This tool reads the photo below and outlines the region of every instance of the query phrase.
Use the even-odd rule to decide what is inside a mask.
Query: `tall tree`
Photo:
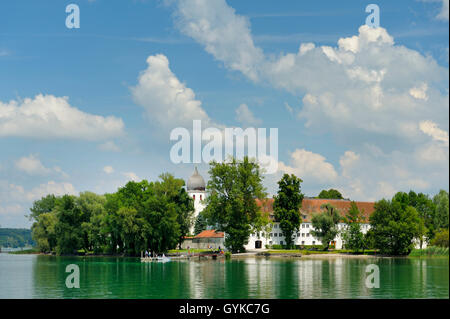
[[[342,237],[345,243],[345,247],[355,252],[359,252],[360,250],[364,250],[365,246],[365,237],[361,229],[361,223],[365,221],[363,213],[358,208],[355,202],[351,201],[351,206],[349,210],[343,219],[346,224],[345,230],[342,233]]]
[[[419,223],[420,228],[418,229],[420,233],[416,235],[421,237],[416,239],[420,240],[421,245],[424,240],[429,241],[433,238],[436,231],[435,222],[435,205],[428,195],[422,193],[418,193],[418,194],[411,190],[409,193],[401,192],[396,193],[392,199],[392,201],[398,202],[404,210],[408,206],[414,207],[418,213],[419,216],[423,222]]]
[[[80,208],[76,205],[75,196],[65,195],[57,199],[55,207],[55,212],[58,219],[55,229],[57,240],[57,254],[72,254],[74,253],[83,246],[83,234],[81,225],[84,221]]]
[[[52,194],[50,194],[40,199],[33,202],[33,206],[30,209],[31,213],[27,216],[30,220],[37,220],[37,217],[41,214],[45,213],[49,213],[54,209],[56,202],[57,197]]]
[[[278,221],[284,237],[286,241],[286,246],[290,248],[294,243],[293,235],[299,228],[302,221],[300,213],[301,204],[304,197],[301,191],[301,186],[302,180],[294,175],[284,174],[282,178],[278,183],[279,187],[278,194],[274,198],[274,205],[273,203],[275,221]]]
[[[435,210],[436,210],[434,223],[436,229],[448,229],[449,227],[449,193],[444,190],[440,190],[438,194],[436,194],[433,198],[433,202],[435,205]]]
[[[313,230],[311,230],[311,234],[316,238],[320,240],[325,250],[329,249],[330,242],[333,241],[338,234],[339,233],[338,224],[341,218],[337,209],[330,204],[324,204],[321,208],[326,210],[322,213],[314,214],[311,221],[312,223]]]
[[[207,220],[202,212],[200,212],[195,220],[194,231],[194,235],[196,235],[207,229],[208,223],[207,225]]]
[[[371,231],[375,246],[382,253],[392,255],[408,255],[414,246],[414,240],[418,235],[418,228],[420,221],[420,217],[415,207],[402,205],[401,201],[395,200],[391,201],[383,199],[375,203],[375,209],[370,218]]]
[[[232,157],[228,163],[223,163],[211,162],[209,171],[210,177],[207,187],[209,195],[206,200],[207,206],[204,211],[207,218],[210,224],[215,225],[226,233],[225,246],[233,252],[244,251],[244,246],[248,241],[249,236],[252,230],[261,227],[262,214],[256,203],[256,199],[262,199],[266,196],[264,188],[262,184],[262,177],[259,165],[247,157],[239,161]]]
[[[57,241],[55,227],[58,221],[55,213],[47,212],[49,213],[42,213],[35,217],[36,219],[31,228],[32,232],[32,237],[36,244],[38,248],[41,252],[51,252],[55,250]]]

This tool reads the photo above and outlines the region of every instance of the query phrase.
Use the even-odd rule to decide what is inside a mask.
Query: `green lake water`
[[[449,298],[449,258],[331,258],[309,259],[305,258],[291,259],[244,258],[231,260],[181,261],[142,263],[136,258],[80,257],[57,257],[49,256],[0,254],[0,298],[205,298],[292,298],[296,299],[309,298]],[[80,288],[67,289],[65,282],[68,275],[65,271],[68,264],[77,264],[80,270]],[[379,266],[380,288],[367,288],[365,283],[367,274],[366,268],[370,263]]]

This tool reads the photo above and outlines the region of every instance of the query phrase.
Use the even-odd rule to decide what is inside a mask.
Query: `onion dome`
[[[205,182],[203,178],[198,172],[197,167],[195,167],[195,169],[191,177],[188,179],[187,184],[187,190],[190,191],[205,191],[206,186]]]

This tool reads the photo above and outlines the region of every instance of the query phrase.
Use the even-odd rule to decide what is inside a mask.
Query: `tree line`
[[[300,210],[304,196],[301,189],[302,180],[294,175],[284,174],[278,183],[278,193],[274,196],[273,216],[263,211],[257,201],[264,202],[268,196],[263,185],[263,173],[257,162],[245,157],[242,161],[232,158],[223,163],[211,162],[207,187],[206,208],[193,220],[194,205],[184,188],[184,181],[169,174],[162,174],[157,182],[130,182],[113,194],[98,195],[87,191],[77,196],[66,195],[59,197],[49,195],[35,202],[32,207],[30,217],[34,222],[32,228],[33,238],[42,252],[54,251],[59,254],[70,254],[81,249],[98,253],[138,255],[141,251],[147,249],[159,253],[175,248],[180,245],[194,223],[195,235],[208,227],[225,232],[225,247],[232,252],[242,252],[252,233],[259,231],[270,233],[274,221],[278,222],[286,241],[286,248],[293,247],[294,235],[300,228],[302,221]],[[448,246],[449,208],[448,192],[442,190],[432,198],[422,193],[398,193],[390,200],[383,199],[375,203],[375,210],[367,222],[355,202],[351,202],[350,209],[344,214],[330,204],[323,204],[321,212],[313,213],[311,234],[322,242],[323,249],[327,250],[338,235],[342,236],[346,247],[356,252],[366,249],[377,249],[382,253],[393,255],[404,255],[409,253],[416,242]],[[323,198],[330,196],[337,199],[343,198],[339,191],[332,189],[321,193],[318,197]],[[363,233],[361,224],[369,222],[371,227],[368,232]]]
[[[153,252],[160,253],[177,247],[188,233],[193,221],[194,204],[184,188],[184,181],[166,173],[160,176],[161,181],[151,182],[145,180],[138,182],[131,181],[114,193],[110,194],[100,195],[90,192],[83,192],[78,196],[66,195],[58,197],[51,194],[34,202],[29,218],[34,221],[32,228],[32,236],[41,252],[55,252],[59,254],[74,254],[81,250],[98,254],[123,254],[133,256],[138,256],[142,250],[148,249]]]

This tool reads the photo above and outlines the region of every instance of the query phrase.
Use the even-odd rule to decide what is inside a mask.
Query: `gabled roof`
[[[351,206],[351,201],[347,200],[325,199],[306,198],[302,200],[302,205],[300,209],[301,215],[302,213],[303,222],[310,222],[313,214],[316,213],[322,212],[325,210],[320,207],[325,204],[329,204],[336,208],[339,212],[341,216],[345,216]],[[365,222],[369,222],[369,216],[373,213],[374,209],[374,202],[355,202],[358,208],[362,213],[365,218]],[[256,201],[258,206],[261,207],[261,211],[264,213],[269,213],[273,219],[273,208],[274,198],[269,198],[262,200],[257,199]]]
[[[218,232],[215,230],[205,230],[200,233],[197,235],[193,237],[196,238],[222,238],[224,237],[224,233],[222,232]]]

